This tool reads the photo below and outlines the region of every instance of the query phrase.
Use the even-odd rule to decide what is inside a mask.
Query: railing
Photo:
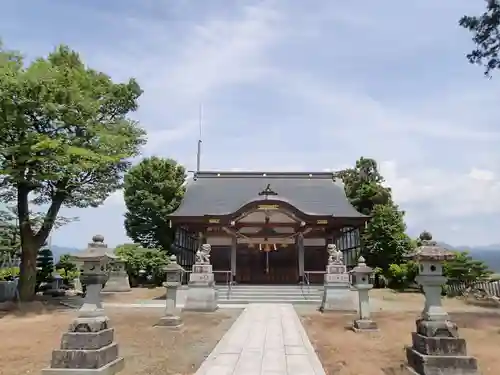
[[[500,281],[485,281],[466,283],[460,283],[449,281],[445,288],[445,290],[448,296],[463,296],[470,289],[482,289],[486,291],[489,295],[493,296],[500,297]]]
[[[304,273],[303,277],[303,281],[300,283],[301,289],[301,291],[303,298],[307,300],[307,297],[305,293],[304,292],[304,282],[306,283],[307,287],[308,295],[310,291],[310,284],[309,277],[308,273]]]
[[[325,271],[304,271],[304,277],[308,277],[307,278],[309,281],[310,284],[311,276],[312,275],[323,275],[327,272]]]

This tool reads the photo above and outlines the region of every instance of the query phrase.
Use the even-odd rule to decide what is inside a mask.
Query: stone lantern
[[[100,316],[104,314],[103,312],[100,294],[103,286],[108,279],[108,265],[118,257],[110,252],[106,244],[104,244],[104,237],[101,235],[95,235],[89,244],[87,249],[72,256],[73,260],[81,264],[80,277],[81,283],[86,286],[86,292],[83,304],[79,311],[79,316],[84,317]]]
[[[111,262],[109,269],[109,277],[102,291],[112,293],[123,292],[127,292],[131,291],[129,279],[126,269],[126,260],[118,256]]]
[[[182,321],[180,317],[177,313],[176,305],[177,297],[177,290],[181,284],[182,276],[184,269],[177,263],[177,259],[175,255],[171,255],[169,264],[164,267],[164,271],[166,275],[166,282],[163,283],[166,289],[166,306],[164,315],[156,325],[159,326],[178,327],[182,325]]]
[[[374,331],[378,330],[377,324],[371,318],[369,299],[369,291],[373,288],[373,284],[371,284],[370,278],[373,272],[372,268],[366,265],[365,260],[361,255],[357,266],[350,271],[354,278],[354,288],[358,293],[358,299],[359,303],[358,308],[358,319],[355,320],[352,327],[355,332],[362,331]]]
[[[467,355],[465,339],[459,338],[457,325],[451,321],[449,316],[443,308],[442,303],[441,291],[447,280],[443,273],[443,262],[454,259],[455,254],[440,246],[433,240],[429,232],[424,232],[421,236],[422,245],[412,254],[412,258],[417,262],[419,273],[415,280],[423,287],[425,299],[424,308],[420,316],[416,321],[416,332],[412,332],[412,347],[406,347],[406,353],[409,369],[414,373],[422,375],[439,374],[447,375],[458,374],[466,374],[470,375],[479,374],[477,360],[473,357]]]
[[[87,249],[73,256],[74,260],[82,265],[80,276],[81,283],[86,285],[87,291],[83,305],[80,309],[77,317],[71,323],[67,332],[62,335],[60,349],[53,350],[50,367],[42,370],[42,375],[90,374],[91,373],[112,375],[124,368],[124,357],[119,357],[118,345],[114,340],[114,330],[109,323],[109,319],[104,313],[100,298],[100,292],[108,277],[107,264],[115,258],[108,250],[104,242],[103,236],[95,235]]]

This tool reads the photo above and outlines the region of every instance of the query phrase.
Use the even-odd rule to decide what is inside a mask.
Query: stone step
[[[302,286],[293,284],[285,285],[280,285],[282,284],[277,285],[261,284],[263,285],[253,284],[235,284],[237,285],[232,285],[232,288],[251,289],[270,289],[274,290],[283,289],[290,289],[313,288],[323,288],[323,285],[311,285],[307,286],[307,285]],[[229,286],[226,284],[221,283],[216,285],[217,289],[222,287],[226,288]]]
[[[278,296],[268,295],[262,294],[257,296],[255,295],[247,295],[235,294],[237,295],[232,294],[228,296],[227,294],[222,294],[218,294],[219,299],[243,299],[251,301],[256,300],[283,300],[306,299],[321,299],[324,295],[282,295]]]
[[[261,299],[250,299],[252,300],[244,299],[223,299],[219,298],[217,302],[221,305],[228,304],[233,304],[237,305],[241,304],[258,303],[271,303],[302,304],[306,304],[315,305],[319,306],[321,303],[321,299],[299,299],[291,300],[293,299],[287,300],[276,299],[271,300]]]
[[[300,288],[279,288],[275,289],[267,288],[242,288],[238,286],[234,286],[230,288],[228,287],[224,287],[216,286],[216,289],[222,291],[227,291],[227,290],[247,292],[266,293],[300,293],[305,292],[303,293],[314,292],[322,292],[323,288],[316,287],[314,288],[306,288],[308,287]]]
[[[253,290],[231,289],[216,289],[221,293],[226,293],[248,295],[274,295],[278,296],[283,295],[288,295],[317,294],[321,294],[324,292],[321,290],[308,290],[310,291],[304,290],[305,291],[297,290],[278,290],[274,291],[270,290],[269,291],[263,290]]]

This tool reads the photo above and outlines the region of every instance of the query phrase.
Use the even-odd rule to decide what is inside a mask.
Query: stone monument
[[[328,263],[324,277],[324,286],[322,302],[319,311],[354,311],[355,309],[349,282],[349,275],[343,262],[342,252],[336,248],[335,244],[329,244],[327,247],[327,251],[329,256]]]
[[[183,310],[192,311],[212,312],[218,309],[217,298],[217,292],[214,286],[214,277],[211,264],[210,263],[210,256],[211,246],[208,244],[202,244],[196,254],[196,261],[192,268],[192,271],[189,278],[187,294]]]
[[[354,287],[358,293],[358,318],[353,323],[352,329],[356,332],[373,331],[377,331],[378,329],[376,322],[371,319],[371,316],[369,300],[369,291],[374,287],[370,282],[370,277],[373,272],[372,268],[367,266],[364,259],[361,255],[358,260],[358,264],[351,272],[354,277]]]
[[[416,321],[416,332],[412,332],[412,346],[405,347],[409,370],[412,374],[425,375],[433,375],[437,374],[444,375],[480,375],[477,359],[467,355],[465,339],[459,337],[457,325],[451,321],[449,315],[443,310],[441,293],[442,287],[447,281],[443,273],[443,262],[454,258],[455,254],[437,245],[429,233],[425,232],[421,235],[422,245],[411,255],[418,263],[419,273],[415,280],[423,287],[425,299],[425,305],[420,317]]]
[[[124,259],[117,257],[110,265],[109,276],[105,286],[101,292],[108,292],[112,293],[117,292],[127,292],[131,291],[128,275],[125,268],[126,263]]]
[[[177,262],[176,255],[171,255],[169,264],[164,269],[166,276],[166,282],[163,284],[166,289],[166,301],[165,314],[156,325],[175,328],[182,326],[183,322],[177,312],[176,304],[178,287],[180,286],[183,269]]]
[[[107,269],[107,264],[116,258],[113,254],[107,252],[107,247],[102,236],[96,234],[86,250],[74,255],[75,260],[82,263],[82,267],[80,275],[81,282],[86,285],[86,294],[83,305],[78,312],[78,316],[72,321],[67,332],[62,335],[60,349],[53,350],[51,363],[50,367],[42,370],[42,375],[76,375],[101,374],[112,375],[123,369],[124,359],[118,355],[118,345],[114,340],[114,329],[110,327],[109,319],[104,313],[100,298],[101,289],[108,276]]]

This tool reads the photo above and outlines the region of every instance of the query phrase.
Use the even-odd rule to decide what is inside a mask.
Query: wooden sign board
[[[259,210],[275,210],[279,209],[279,205],[275,204],[265,204],[261,205],[258,205],[257,208]]]

